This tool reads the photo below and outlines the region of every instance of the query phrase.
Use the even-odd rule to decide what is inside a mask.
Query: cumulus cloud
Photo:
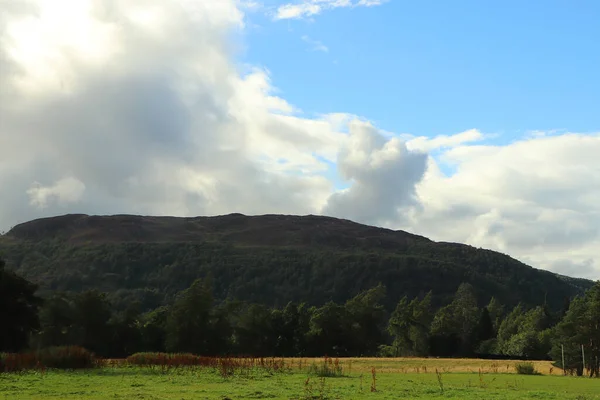
[[[0,228],[6,229],[18,222],[44,216],[76,212],[99,214],[211,215],[229,213],[323,213],[414,232],[438,240],[463,242],[506,252],[534,266],[579,276],[599,277],[600,213],[600,134],[540,133],[503,146],[486,144],[487,135],[475,130],[426,138],[388,133],[351,114],[339,113],[310,118],[278,95],[265,69],[243,69],[234,63],[236,43],[242,36],[246,22],[239,1],[141,0],[136,2],[65,0],[53,1],[0,2],[0,190]],[[348,5],[376,5],[375,1],[304,2],[321,10]],[[442,167],[450,165],[454,172],[448,175]]]
[[[349,139],[342,148],[338,157],[337,164],[340,175],[351,184],[349,188],[333,194],[329,199],[324,209],[324,213],[367,223],[382,225],[397,224],[401,218],[399,211],[402,207],[414,204],[414,187],[421,179],[425,171],[427,158],[426,154],[407,150],[405,143],[396,138],[388,140],[369,123],[355,120],[350,123]]]
[[[456,167],[456,172],[449,177],[442,174],[433,159],[422,181],[418,182],[416,191],[420,206],[411,213],[411,223],[404,225],[409,229],[415,230],[439,240],[453,240],[502,251],[536,266],[557,271],[580,271],[580,276],[599,277],[598,253],[600,217],[598,205],[600,201],[600,158],[600,134],[564,134],[557,136],[542,136],[524,139],[504,146],[466,144],[447,149],[440,158]],[[569,260],[569,264],[559,260]],[[585,266],[578,269],[572,266]]]
[[[13,3],[2,3],[0,70],[4,73],[0,105],[0,185],[3,189],[3,205],[0,209],[0,222],[5,226],[41,214],[27,207],[44,208],[46,213],[63,212],[65,203],[74,202],[90,212],[118,212],[188,214],[219,213],[234,210],[251,213],[296,211],[306,213],[318,210],[330,192],[331,183],[316,173],[327,168],[326,161],[333,159],[342,136],[324,120],[306,120],[294,116],[296,109],[274,94],[266,70],[252,70],[242,75],[232,61],[231,39],[243,29],[243,15],[233,1],[205,2],[178,1],[94,2],[77,1],[31,2],[16,8]]]
[[[389,0],[315,0],[305,0],[295,3],[287,3],[278,7],[274,15],[274,19],[278,20],[291,19],[300,19],[315,16],[325,11],[340,8],[368,7],[381,5]]]
[[[176,1],[100,2],[78,1],[30,2],[19,8],[4,2],[0,35],[2,71],[9,71],[0,92],[0,149],[0,184],[3,190],[0,224],[4,227],[37,217],[68,212],[192,215],[230,213],[320,213],[333,191],[333,182],[326,177],[343,144],[360,134],[348,133],[348,124],[357,117],[344,114],[324,115],[314,119],[303,118],[297,109],[276,95],[266,70],[248,68],[243,74],[233,60],[232,43],[244,29],[244,16],[234,0],[215,2]],[[393,142],[374,153],[384,169],[394,169],[386,155],[403,149]],[[358,186],[364,177],[344,158],[349,179],[358,179]],[[384,177],[387,172],[377,173],[375,164],[371,175]],[[370,135],[378,135],[372,126]]]

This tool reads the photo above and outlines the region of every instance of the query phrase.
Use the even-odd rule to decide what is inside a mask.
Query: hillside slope
[[[118,308],[138,299],[148,308],[170,301],[177,292],[188,287],[195,278],[211,276],[217,298],[234,298],[278,306],[294,300],[320,305],[329,300],[344,301],[364,289],[383,282],[388,290],[387,307],[392,308],[401,297],[422,295],[432,289],[437,305],[447,302],[462,281],[474,284],[483,305],[493,295],[509,306],[521,302],[531,305],[542,304],[545,298],[551,309],[560,310],[566,297],[572,297],[592,285],[591,281],[561,277],[547,271],[535,269],[503,254],[460,244],[434,242],[426,238],[405,232],[372,227],[330,217],[273,215],[247,216],[236,214],[214,217],[177,218],[122,215],[108,216],[90,216],[78,214],[36,220],[18,225],[0,239],[0,255],[6,259],[8,267],[41,285],[41,291],[98,289],[109,292]]]

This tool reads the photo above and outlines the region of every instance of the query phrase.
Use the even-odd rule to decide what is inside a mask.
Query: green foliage
[[[490,301],[486,307],[485,307],[488,311],[493,326],[494,334],[497,334],[499,328],[505,313],[504,306],[495,298],[497,297],[492,297]]]
[[[271,308],[264,305],[230,301],[214,304],[210,281],[197,281],[179,295],[174,304],[141,314],[137,303],[122,311],[111,311],[111,305],[103,294],[93,291],[76,294],[56,294],[48,299],[41,311],[42,326],[31,342],[34,349],[71,344],[81,346],[85,343],[101,351],[100,356],[117,358],[140,352],[163,352],[168,349],[176,353],[189,353],[210,356],[246,355],[256,357],[291,356],[319,356],[325,354],[333,356],[452,356],[473,354],[545,359],[550,350],[556,361],[557,340],[565,343],[567,359],[577,359],[578,343],[587,343],[584,350],[594,357],[594,341],[587,336],[593,329],[594,313],[589,311],[588,304],[594,304],[596,298],[592,290],[583,298],[574,300],[569,311],[559,326],[552,327],[553,318],[543,306],[526,310],[520,305],[514,308],[501,323],[496,338],[488,308],[478,310],[473,288],[462,284],[452,302],[432,313],[431,292],[421,299],[402,299],[388,319],[382,304],[386,289],[381,285],[360,293],[343,304],[329,302],[320,307],[308,307],[303,304],[288,303],[284,308]],[[567,368],[576,368],[579,375],[583,370],[582,363],[572,362]],[[593,373],[593,357],[586,367]]]
[[[263,305],[256,304],[252,304],[244,307],[238,315],[237,323],[237,327],[235,335],[237,347],[245,353],[257,356],[264,356],[269,354],[274,343],[276,343],[278,335],[276,333],[277,328],[275,324],[280,321],[275,321],[276,317],[274,311]]]
[[[461,284],[458,289],[452,302],[448,305],[438,310],[434,317],[431,327],[432,342],[434,354],[439,355],[459,355],[463,356],[471,354],[475,347],[479,311],[473,287],[468,284]],[[448,352],[449,349],[455,349],[452,351]]]
[[[499,327],[497,336],[500,341],[504,342],[508,341],[511,337],[519,332],[519,328],[521,324],[525,311],[522,304],[518,304],[506,317],[502,322]]]
[[[166,327],[169,310],[168,307],[163,306],[141,315],[138,318],[137,323],[140,333],[141,345],[139,346],[143,349],[158,351],[160,352],[165,351],[166,333]]]
[[[209,332],[212,315],[213,299],[210,287],[207,283],[200,280],[196,280],[191,287],[182,292],[171,308],[167,319],[166,328],[166,347],[168,351],[177,352],[188,352],[198,354],[211,354],[211,336]]]
[[[381,284],[372,289],[362,292],[342,305],[331,301],[320,307],[314,307],[309,311],[311,315],[306,336],[307,343],[311,349],[309,355],[318,356],[324,354],[334,356],[347,356],[351,355],[372,356],[377,354],[379,344],[383,341],[383,329],[385,322],[385,312],[380,302],[385,295],[385,289]]]
[[[518,374],[525,375],[538,375],[539,373],[535,368],[534,364],[530,362],[523,362],[515,365],[515,370]]]
[[[81,330],[81,346],[100,354],[107,354],[109,350],[108,344],[106,338],[110,336],[110,331],[108,323],[111,317],[111,306],[105,294],[96,290],[92,290],[81,293],[77,297],[74,304],[74,310],[77,316],[79,327]]]
[[[494,338],[495,336],[494,328],[491,316],[487,308],[483,308],[480,313],[479,320],[477,324],[477,330],[476,334],[478,342],[482,342]]]
[[[498,342],[497,338],[490,338],[492,339],[485,340],[479,343],[477,347],[475,352],[480,355],[498,354],[502,354],[501,353],[498,348]]]
[[[600,377],[600,281],[583,296],[576,298],[570,302],[569,308],[564,317],[557,325],[554,330],[554,339],[551,354],[557,365],[562,367],[562,354],[564,349],[565,361],[564,370],[582,376],[586,368],[590,376]],[[586,360],[585,366],[583,362],[582,345]]]
[[[507,316],[502,322],[498,331],[498,349],[503,354],[515,357],[523,357],[537,359],[542,359],[548,356],[551,348],[549,340],[550,333],[547,330],[552,326],[552,319],[547,310],[543,307],[536,307],[526,312],[522,305],[518,305]]]
[[[556,311],[563,307],[564,298],[579,294],[592,285],[587,281],[559,277],[549,272],[533,269],[505,255],[458,244],[433,242],[418,236],[365,226],[331,218],[274,216],[248,217],[238,215],[212,218],[179,219],[116,216],[108,217],[67,216],[35,221],[18,226],[0,239],[0,251],[7,257],[9,268],[40,285],[41,292],[98,290],[107,293],[107,298],[116,309],[123,310],[137,300],[143,313],[171,303],[180,291],[187,289],[197,279],[212,275],[214,280],[214,297],[217,302],[230,298],[272,306],[304,302],[311,306],[320,306],[330,300],[340,304],[384,281],[389,292],[383,304],[390,313],[404,295],[411,299],[432,291],[432,306],[436,309],[450,302],[461,282],[471,283],[480,304],[485,304],[493,295],[498,302],[513,308],[520,300],[527,308],[540,304],[546,292],[554,294],[547,299],[550,309]]]
[[[397,346],[393,346],[382,344],[378,346],[378,348],[377,357],[388,358],[398,357],[398,355],[399,351]]]
[[[312,375],[319,377],[340,377],[344,376],[343,369],[338,359],[333,360],[333,358],[325,357],[322,362],[318,363],[314,363],[310,365],[308,372],[311,376]]]
[[[350,332],[351,324],[344,306],[329,301],[328,303],[318,308],[313,308],[307,338],[312,348],[315,355],[322,355],[326,354],[334,356],[348,356],[348,347],[351,341]]]
[[[346,302],[345,306],[347,317],[351,323],[348,334],[350,335],[351,341],[350,347],[354,353],[363,356],[375,355],[379,344],[383,342],[383,327],[386,321],[386,313],[382,304],[386,296],[386,289],[381,283],[378,286],[362,292],[353,298]]]
[[[581,298],[570,303],[568,312],[560,313],[566,299],[588,287],[589,282],[571,279],[532,269],[497,253],[449,243],[435,243],[407,233],[382,230],[333,219],[270,216],[251,219],[237,215],[206,220],[154,219],[149,220],[126,217],[129,225],[114,225],[108,238],[96,219],[82,216],[23,225],[0,239],[0,247],[9,257],[11,268],[40,281],[46,300],[39,313],[39,328],[34,286],[1,268],[1,277],[0,310],[18,328],[1,331],[2,345],[5,349],[40,348],[69,345],[85,346],[99,356],[121,358],[134,353],[168,351],[213,356],[248,355],[261,357],[282,356],[374,356],[378,354],[422,356],[468,356],[475,353],[524,358],[557,358],[558,344],[564,344],[567,368],[598,375],[600,300],[600,289],[593,287]],[[90,231],[79,232],[80,226],[91,226]],[[578,357],[582,347],[589,358]],[[505,317],[505,306],[515,307]],[[81,225],[69,226],[73,218]],[[80,239],[87,236],[95,238],[89,242]]]
[[[428,354],[429,350],[428,338],[432,319],[432,310],[431,303],[432,295],[430,291],[422,300],[415,298],[409,303],[405,296],[397,305],[389,320],[387,330],[389,334],[393,337],[394,356],[406,356],[410,355],[415,356],[423,356]]]
[[[4,261],[0,258],[0,321],[2,321],[2,328],[0,328],[0,352],[7,351],[19,351],[23,349],[27,346],[30,333],[39,327],[38,309],[41,304],[41,299],[36,296],[35,293],[37,286],[12,272],[4,269]]]
[[[475,336],[477,327],[479,311],[475,291],[472,285],[468,283],[464,283],[459,286],[454,299],[451,305],[458,326],[458,330],[457,334],[461,341],[461,353],[465,355],[470,353],[476,339]]]
[[[95,290],[74,294],[56,293],[49,297],[40,311],[41,329],[32,338],[32,348],[43,348],[56,346],[75,345],[83,347],[102,356],[110,355],[122,356],[128,349],[117,349],[112,343],[118,343],[127,348],[129,341],[119,325],[119,317],[112,321],[113,311],[105,293],[101,293]],[[135,317],[131,316],[126,323],[132,324]]]
[[[310,320],[311,316],[310,311],[305,304],[297,304],[289,302],[283,310],[274,309],[272,313],[275,341],[270,344],[273,354],[285,356],[303,356],[307,354],[307,333],[309,329]]]

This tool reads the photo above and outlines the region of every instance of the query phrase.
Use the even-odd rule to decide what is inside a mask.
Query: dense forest
[[[509,310],[494,298],[483,307],[478,302],[473,287],[467,283],[461,284],[450,303],[436,310],[432,305],[432,292],[415,299],[402,298],[390,314],[382,304],[386,296],[386,286],[379,285],[363,292],[343,303],[328,302],[320,306],[290,303],[280,308],[235,301],[215,302],[210,279],[196,281],[176,296],[172,304],[142,313],[139,304],[133,303],[123,311],[115,311],[105,294],[94,290],[80,293],[55,293],[44,299],[35,296],[35,285],[5,269],[0,261],[0,308],[5,325],[0,334],[0,351],[17,351],[29,348],[38,349],[63,345],[79,345],[105,357],[124,357],[140,351],[186,352],[204,355],[300,356],[429,356],[462,357],[468,356],[534,359],[554,358],[558,367],[563,367],[562,355],[565,354],[564,369],[581,376],[586,368],[592,376],[598,376],[600,351],[600,282],[565,305],[562,311],[553,314],[546,305],[527,309],[521,304]]]
[[[394,356],[481,357],[535,359],[553,358],[561,368],[564,349],[566,370],[583,375],[582,351],[590,374],[597,375],[600,350],[600,284],[541,271],[502,254],[453,243],[437,243],[420,236],[324,217],[267,216],[251,217],[236,215],[192,218],[70,215],[33,221],[17,226],[0,238],[0,252],[7,261],[0,263],[0,315],[5,327],[0,333],[0,352],[78,344],[104,357],[123,357],[141,351],[189,352],[206,355],[296,356]]]
[[[0,254],[6,261],[8,269],[39,285],[39,294],[46,295],[56,292],[81,292],[95,290],[105,293],[113,308],[123,312],[131,303],[138,303],[144,312],[172,303],[179,292],[189,287],[196,279],[210,277],[216,302],[237,300],[280,308],[291,302],[319,306],[331,301],[341,304],[384,281],[388,294],[382,301],[386,311],[391,312],[404,296],[421,298],[430,292],[432,305],[435,309],[451,302],[460,283],[469,283],[474,289],[478,302],[485,305],[493,297],[511,309],[521,302],[526,308],[545,304],[553,312],[559,311],[567,299],[582,293],[593,285],[590,281],[565,277],[530,267],[506,255],[461,244],[436,242],[410,233],[367,226],[330,217],[270,215],[250,217],[238,213],[224,216],[187,218],[161,217],[68,215],[37,220],[18,225],[0,237]]]

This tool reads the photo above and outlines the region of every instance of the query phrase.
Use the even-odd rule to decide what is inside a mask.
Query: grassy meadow
[[[239,370],[225,377],[218,368],[192,367],[131,366],[123,362],[107,363],[100,368],[74,371],[44,370],[0,374],[0,399],[207,399],[403,399],[571,399],[575,400],[600,399],[600,379],[593,379],[561,376],[562,371],[555,369],[547,362],[535,362],[539,375],[519,375],[513,372],[515,362],[465,359],[427,359],[409,358],[395,359],[339,359],[342,376],[318,377],[311,368],[324,365],[322,359],[284,359],[285,368],[278,370],[256,367]]]

